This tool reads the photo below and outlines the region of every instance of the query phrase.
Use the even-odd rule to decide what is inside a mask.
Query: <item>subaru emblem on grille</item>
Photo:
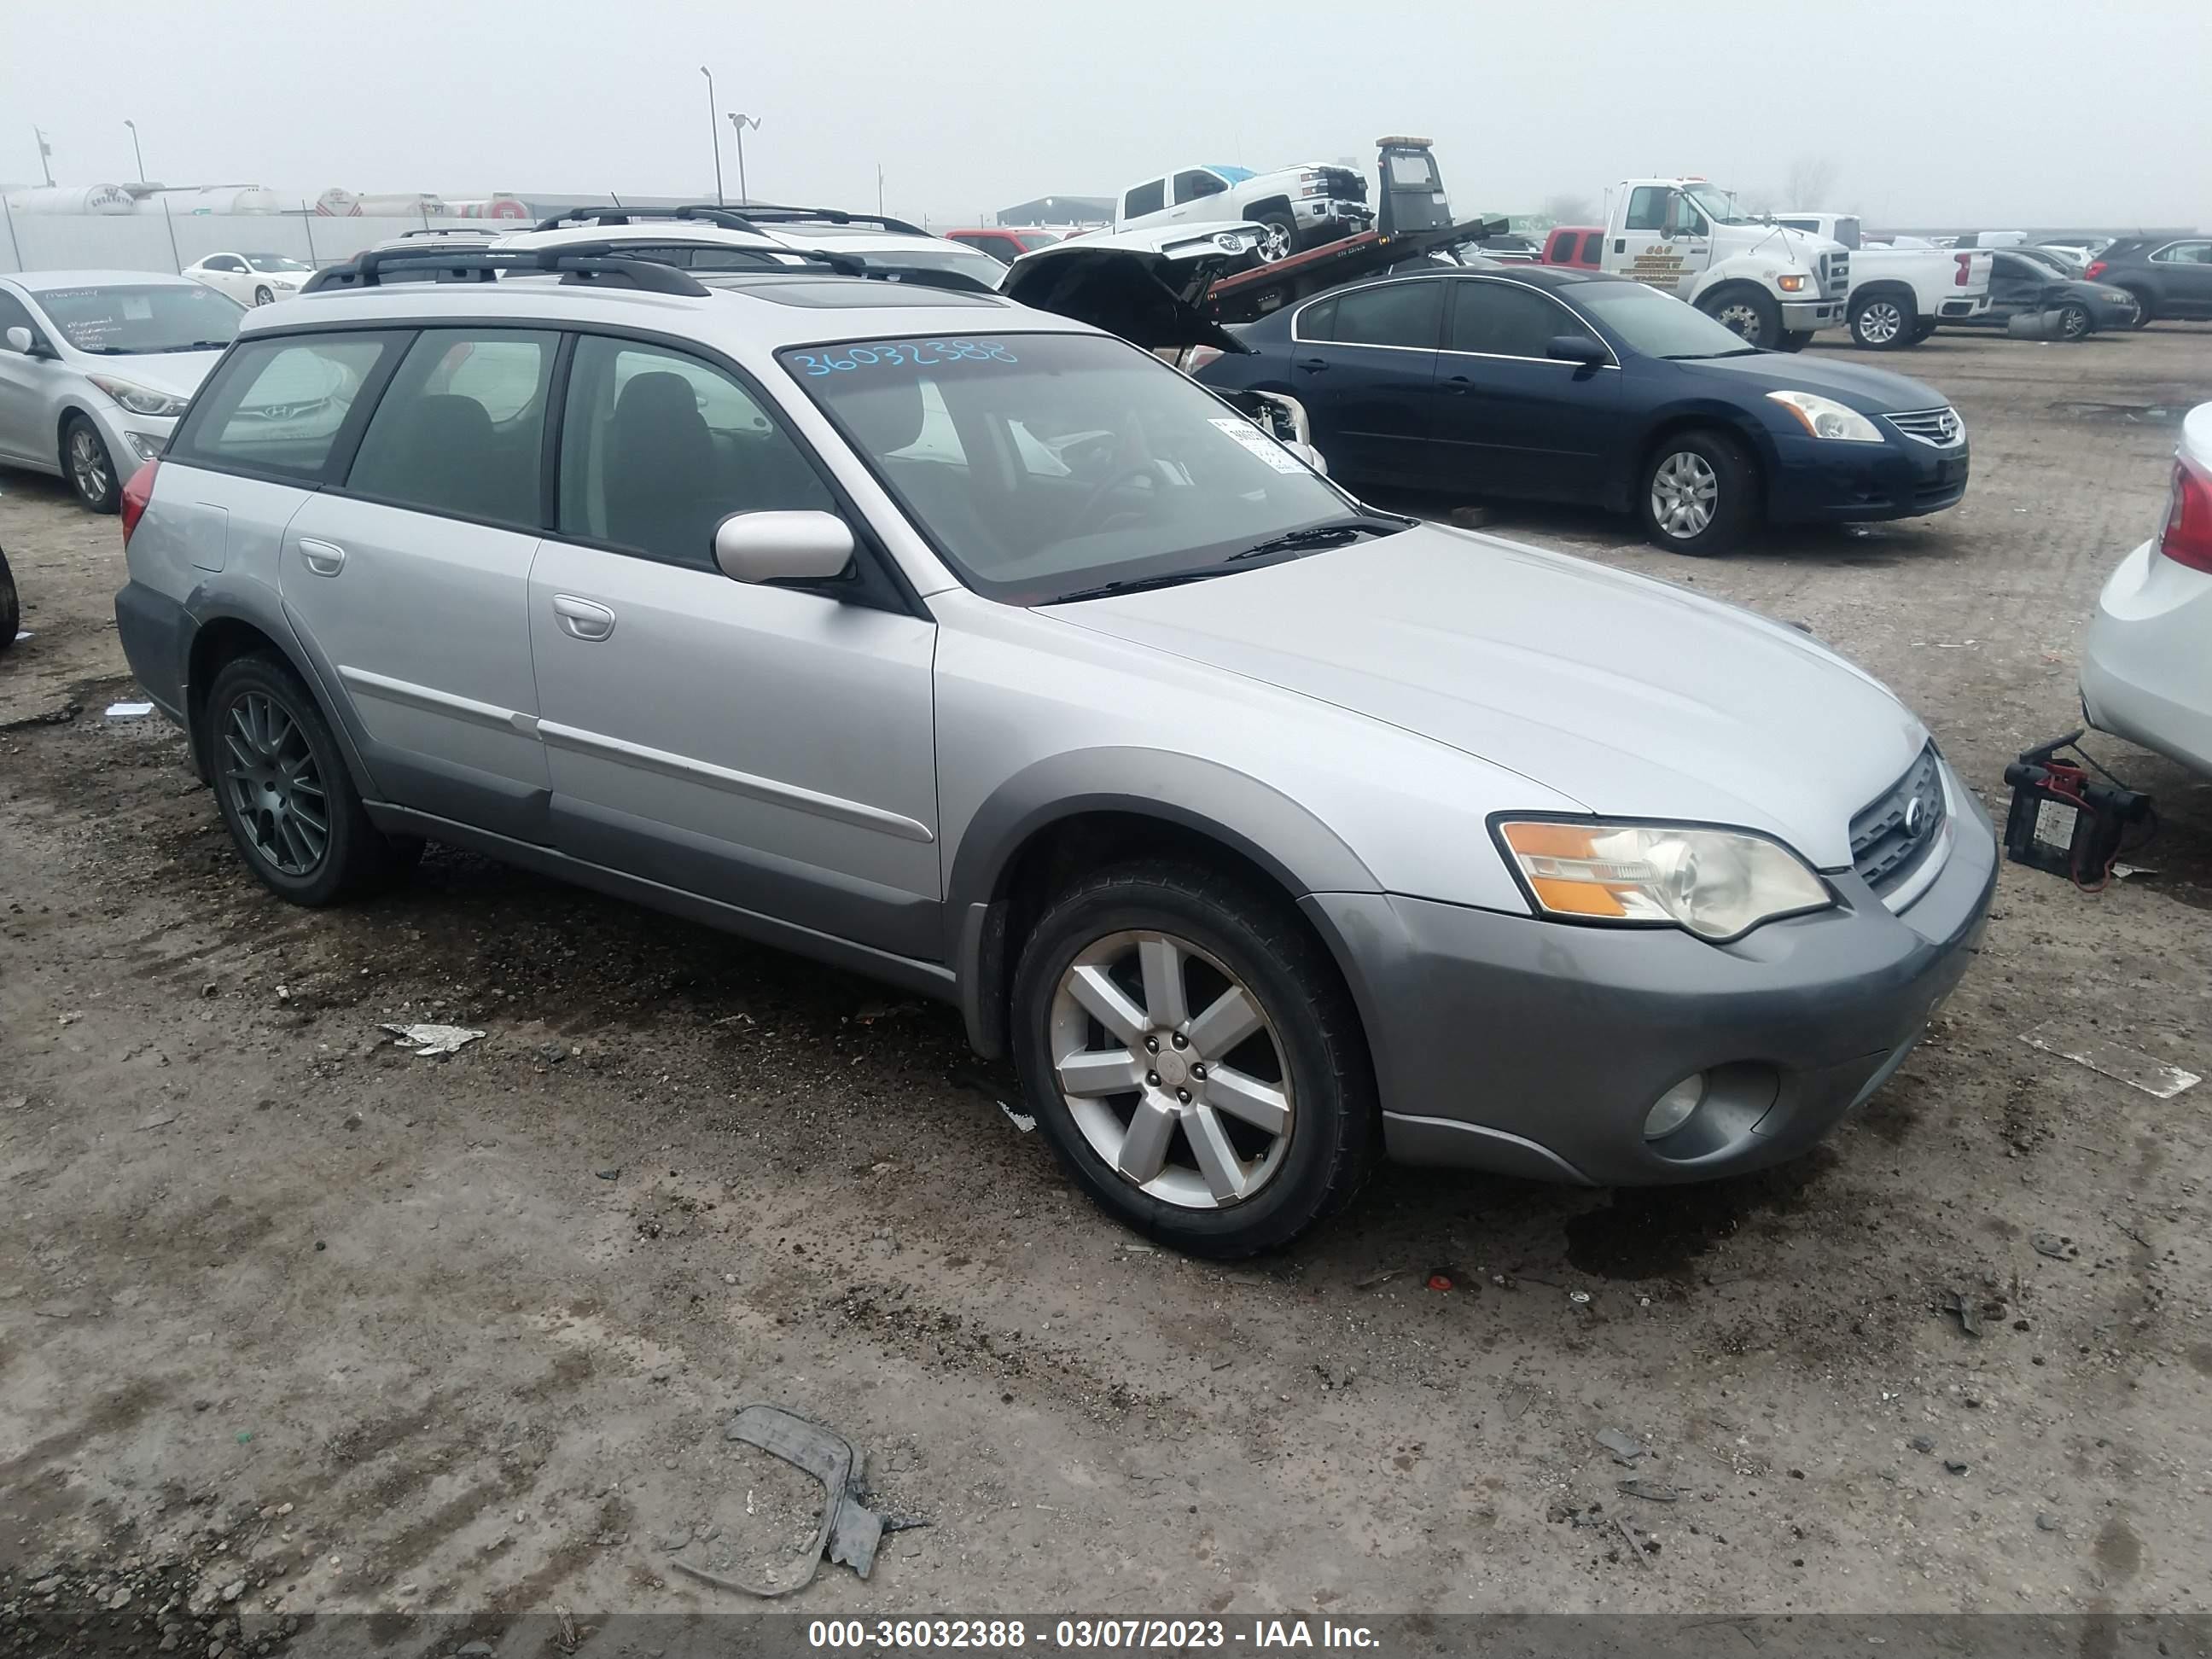
[[[1916,795],[1908,802],[1904,813],[1903,826],[1906,835],[1916,839],[1922,832],[1926,822],[1927,808],[1925,801],[1922,797]]]

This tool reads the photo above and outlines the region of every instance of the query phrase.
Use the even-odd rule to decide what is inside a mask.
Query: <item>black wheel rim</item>
[[[329,840],[328,806],[317,763],[297,720],[273,696],[251,690],[234,699],[225,710],[220,726],[223,786],[239,825],[258,857],[277,872],[292,877],[311,876],[326,856]]]
[[[2078,307],[2069,307],[2063,315],[2062,330],[2066,337],[2076,338],[2086,333],[2088,325],[2087,312]]]

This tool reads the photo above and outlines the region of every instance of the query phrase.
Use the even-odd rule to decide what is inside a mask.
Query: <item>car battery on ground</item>
[[[2083,733],[2079,730],[2020,755],[2003,774],[2014,791],[2003,838],[2009,860],[2065,878],[2086,891],[2101,891],[2123,853],[2139,851],[2155,833],[2156,817],[2149,794],[2128,788],[2078,749],[2079,762],[2058,759],[2057,751],[2073,747]],[[2106,782],[2092,779],[2090,768],[2102,774]]]

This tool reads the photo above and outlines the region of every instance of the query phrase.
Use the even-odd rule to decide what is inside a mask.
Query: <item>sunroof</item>
[[[998,303],[995,296],[907,283],[871,280],[799,280],[717,283],[713,285],[794,307],[819,308],[912,308],[988,307]]]

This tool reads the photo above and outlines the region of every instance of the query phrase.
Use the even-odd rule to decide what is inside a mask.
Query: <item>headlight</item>
[[[1780,275],[1777,279],[1778,284],[1784,292],[1796,293],[1804,289],[1808,279],[1805,276],[1797,274]]]
[[[1879,443],[1883,441],[1881,434],[1868,417],[1833,399],[1808,392],[1779,389],[1765,395],[1786,408],[1802,422],[1811,435],[1821,439]]]
[[[190,399],[143,386],[124,380],[95,374],[88,377],[92,383],[128,411],[143,416],[167,418],[182,415]]]
[[[1778,917],[1829,907],[1833,898],[1816,873],[1774,840],[1745,831],[1552,820],[1502,821],[1496,830],[1543,914],[1580,921],[1625,925],[1675,925],[1708,940],[1726,940]]]

